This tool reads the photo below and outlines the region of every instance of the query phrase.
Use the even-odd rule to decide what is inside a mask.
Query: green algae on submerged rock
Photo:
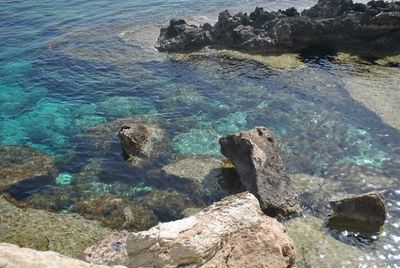
[[[293,239],[296,250],[296,263],[298,268],[315,267],[327,268],[342,267],[386,267],[385,262],[355,247],[341,242],[333,238],[329,233],[322,230],[323,226],[323,222],[321,219],[311,216],[297,218],[287,221],[284,225],[289,235]]]
[[[196,204],[192,201],[187,196],[182,193],[174,191],[160,190],[155,190],[137,199],[137,202],[154,213],[160,221],[168,221],[180,219],[185,216],[183,212],[186,208],[196,207]]]
[[[99,222],[86,220],[82,217],[75,214],[57,214],[41,210],[17,208],[0,196],[0,241],[16,244],[22,247],[27,247],[43,251],[50,250],[72,257],[79,257],[83,250],[99,241],[111,233],[110,229],[102,227]]]
[[[27,146],[10,145],[8,146],[0,146],[0,190],[3,190],[9,187],[25,181],[29,181],[38,180],[46,182],[57,174],[57,171],[54,165],[54,159],[47,155]]]
[[[113,195],[108,194],[86,200],[76,204],[72,207],[71,211],[77,213],[90,220],[96,220],[100,222],[105,226],[113,229],[135,231],[139,231],[147,229],[157,224],[158,220],[151,210],[147,209],[141,205]]]
[[[236,60],[243,60],[250,61],[262,64],[273,69],[282,70],[287,70],[299,68],[303,68],[305,67],[304,63],[300,59],[300,55],[293,53],[289,53],[274,55],[255,55],[237,51],[229,50],[221,50],[217,52],[217,56],[221,58],[226,58]]]
[[[278,70],[289,70],[293,69],[304,68],[305,64],[301,60],[299,54],[293,53],[285,53],[273,55],[259,55],[243,52],[232,50],[225,49],[221,50],[208,49],[204,49],[198,52],[186,53],[176,53],[171,56],[171,60],[176,61],[189,61],[200,60],[208,58],[217,58],[258,63],[266,66],[273,69]]]
[[[26,204],[35,209],[42,209],[51,211],[55,211],[55,212],[67,209],[79,199],[79,194],[74,186],[70,185],[53,185],[55,186],[50,186],[43,189],[30,195],[21,201]]]
[[[223,159],[214,157],[200,156],[190,156],[186,157],[181,157],[165,166],[162,169],[166,175],[179,177],[179,178],[188,180],[198,187],[198,191],[205,195],[209,196],[212,199],[219,199],[233,193],[238,193],[241,189],[241,185],[237,174],[232,165],[224,165]]]

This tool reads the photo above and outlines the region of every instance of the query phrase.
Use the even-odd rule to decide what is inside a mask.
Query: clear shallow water
[[[91,197],[109,192],[134,198],[157,188],[167,188],[189,193],[179,184],[163,183],[159,169],[173,158],[190,155],[203,155],[220,156],[218,138],[226,134],[260,125],[267,125],[278,137],[288,170],[292,173],[308,173],[343,182],[343,191],[355,193],[373,189],[382,189],[390,204],[389,222],[384,245],[366,246],[367,250],[374,250],[389,260],[388,264],[395,265],[400,254],[398,224],[400,204],[398,203],[400,147],[400,132],[384,123],[382,119],[349,96],[344,79],[361,71],[357,66],[334,64],[327,59],[306,59],[304,68],[287,71],[275,70],[256,63],[213,58],[184,62],[171,61],[151,48],[158,33],[158,26],[172,17],[188,17],[193,20],[215,19],[219,11],[228,8],[234,11],[251,11],[260,1],[221,1],[204,2],[180,1],[124,1],[116,4],[108,1],[0,1],[0,140],[1,144],[27,144],[51,155],[56,159],[59,172],[67,172],[75,176],[86,166],[94,162],[100,165],[95,174],[89,175],[98,178],[89,188]],[[92,149],[84,133],[90,128],[116,119],[135,115],[156,117],[171,139],[170,149],[155,167],[142,170],[134,170],[122,161],[118,142],[115,138],[110,148],[105,151]],[[363,172],[387,176],[390,182],[362,188],[347,182],[357,167]],[[271,1],[261,4],[268,9],[285,8],[294,5],[300,8],[311,6],[313,1]],[[31,192],[13,192],[17,198],[26,198]],[[64,186],[52,186],[49,190],[55,192]]]

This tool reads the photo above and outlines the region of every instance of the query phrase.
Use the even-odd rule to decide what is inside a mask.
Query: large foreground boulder
[[[254,194],[258,199],[264,212],[268,215],[273,216],[281,215],[285,216],[297,212],[299,208],[291,181],[284,168],[283,162],[279,153],[277,143],[271,132],[266,127],[257,127],[254,129],[236,133],[223,137],[219,140],[222,154],[228,158],[234,165],[240,177],[242,183],[248,191]]]
[[[336,201],[331,201],[330,205],[332,209],[332,215],[329,220],[331,228],[338,229],[343,229],[352,231],[377,232],[386,220],[387,208],[384,197],[378,192],[373,192]]]
[[[259,206],[259,201],[251,194],[246,192],[236,195],[230,196],[216,203],[193,216],[172,222],[162,223],[146,231],[135,233],[115,234],[103,240],[99,245],[88,248],[85,252],[86,261],[102,264],[121,264],[130,267],[259,267],[283,268],[295,267],[295,252],[293,243],[282,225],[274,219],[264,215]]]
[[[170,25],[161,30],[156,46],[161,51],[186,51],[208,46],[219,48],[229,48],[263,53],[292,51],[298,52],[322,46],[329,49],[351,49],[363,52],[366,48],[388,53],[393,50],[398,50],[398,44],[400,40],[400,2],[371,1],[367,4],[355,3],[351,0],[319,0],[317,4],[309,9],[304,11],[300,14],[293,8],[270,12],[258,7],[251,14],[241,13],[232,15],[227,11],[220,12],[217,23],[213,26],[207,24],[199,26],[189,25],[183,20],[171,20]]]

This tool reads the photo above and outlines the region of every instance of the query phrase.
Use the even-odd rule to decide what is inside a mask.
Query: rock
[[[260,202],[261,207],[266,214],[272,216],[282,215],[285,216],[297,212],[299,208],[291,181],[284,168],[283,162],[279,153],[277,143],[271,132],[266,127],[257,127],[251,130],[240,132],[224,137],[219,140],[222,154],[228,158],[234,165],[245,188],[256,196]]]
[[[336,201],[331,201],[330,205],[332,209],[332,215],[329,220],[329,224],[332,229],[342,229],[352,231],[359,231],[374,232],[379,231],[380,227],[385,223],[387,212],[387,208],[384,197],[378,192],[369,193]]]
[[[95,263],[110,264],[123,264],[129,267],[180,267],[184,266],[195,267],[254,267],[258,266],[267,267],[295,267],[295,251],[291,240],[282,225],[274,219],[264,215],[260,209],[258,200],[249,192],[230,196],[205,209],[197,215],[172,222],[162,223],[146,231],[118,236],[109,236],[98,245],[92,246],[85,251],[85,260]],[[124,250],[112,252],[112,245],[119,242],[123,244],[119,247]]]
[[[323,267],[327,268],[340,267],[386,267],[385,262],[381,260],[376,256],[371,256],[370,252],[366,252],[348,244],[343,243],[333,238],[327,231],[322,220],[312,216],[308,216],[304,217],[299,217],[288,221],[284,224],[287,230],[289,236],[293,239],[296,249],[296,261],[297,267]]]
[[[400,40],[400,2],[379,2],[383,4],[372,1],[367,4],[354,3],[350,0],[320,0],[316,5],[299,14],[295,8],[270,12],[258,7],[251,14],[241,13],[232,16],[228,11],[224,11],[219,14],[218,20],[214,26],[207,24],[200,26],[189,25],[183,20],[171,20],[170,25],[161,29],[156,46],[160,51],[166,51],[175,52],[201,49],[206,46],[218,48],[227,48],[261,53],[282,52],[300,52],[312,49],[347,50],[354,50],[360,53],[375,51],[380,52],[398,50],[397,44]]]
[[[160,221],[168,221],[180,219],[184,217],[183,211],[187,208],[196,206],[193,201],[183,194],[179,192],[173,191],[159,190],[155,190],[138,199],[139,204],[150,211],[151,211],[157,216]]]
[[[89,199],[76,204],[72,207],[71,212],[77,213],[90,220],[96,220],[102,223],[106,227],[114,229],[134,231],[138,231],[147,229],[157,224],[158,220],[156,216],[152,212],[152,211],[141,205],[110,194]]]
[[[71,258],[51,251],[37,251],[32,249],[26,248],[21,248],[16,245],[5,243],[0,243],[0,268],[27,268],[25,267],[33,268],[68,268],[72,267],[77,268],[107,268],[111,266],[95,265],[76,259]],[[112,266],[115,268],[122,268],[126,266]]]
[[[133,116],[130,117],[118,119],[108,123],[102,124],[86,129],[84,133],[79,137],[81,145],[84,149],[91,151],[91,155],[93,155],[93,152],[103,153],[111,147],[115,142],[115,144],[119,142],[117,136],[120,129],[122,125],[139,124],[156,124],[156,120],[150,117]]]
[[[134,124],[124,124],[121,128],[118,134],[124,154],[124,158],[129,161],[136,166],[142,166],[148,164],[160,155],[167,146],[168,142],[167,136],[165,131],[158,127],[154,125]]]
[[[200,195],[208,196],[211,200],[216,201],[230,194],[242,192],[242,186],[236,172],[232,166],[227,166],[225,162],[221,158],[201,156],[189,156],[185,157],[179,158],[165,166],[161,169],[168,175],[177,177],[182,180],[193,184],[193,188],[196,188]]]
[[[33,183],[39,181],[48,183],[57,175],[57,171],[54,165],[54,160],[49,156],[34,149],[27,146],[11,145],[0,146],[0,190],[3,190],[21,183]]]
[[[16,244],[22,247],[27,247],[42,251],[51,250],[72,257],[78,257],[85,248],[97,242],[111,233],[110,229],[102,227],[98,222],[87,220],[80,216],[75,214],[57,214],[35,209],[24,209],[18,208],[10,203],[2,197],[0,197],[0,241],[10,243]]]
[[[183,51],[192,50],[195,48],[200,48],[211,44],[212,38],[211,32],[213,27],[207,23],[199,27],[194,25],[189,25],[183,20],[178,20],[172,19],[169,26],[161,29],[160,35],[156,44],[156,48],[161,51]]]

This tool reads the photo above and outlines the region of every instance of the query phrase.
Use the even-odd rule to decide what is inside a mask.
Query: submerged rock
[[[37,251],[32,249],[26,248],[21,248],[16,245],[5,243],[0,243],[0,267],[5,268],[27,268],[25,267],[34,268],[66,268],[70,267],[77,268],[112,268],[109,266],[99,265],[95,265],[85,262],[81,260],[75,259],[50,251]],[[123,268],[126,266],[113,266],[113,268]]]
[[[196,205],[192,200],[183,194],[179,192],[173,191],[159,190],[155,190],[142,197],[138,198],[139,204],[148,210],[153,212],[157,216],[160,221],[168,221],[180,219],[184,217],[183,213],[186,208],[191,207],[195,207]]]
[[[328,267],[326,268],[335,267],[387,267],[384,261],[361,250],[356,247],[343,243],[335,239],[323,229],[323,222],[321,219],[311,216],[307,216],[305,217],[300,217],[290,220],[284,224],[287,230],[289,236],[293,239],[296,249],[296,261],[297,267]]]
[[[235,170],[233,166],[229,166],[221,159],[216,157],[196,156],[189,156],[187,157],[183,157],[176,160],[163,167],[163,171],[170,176],[174,176],[193,184],[193,187],[196,187],[201,194],[209,196],[214,201],[233,193],[237,193],[242,190],[242,186]]]
[[[0,191],[20,183],[29,182],[36,182],[38,181],[48,183],[52,178],[56,176],[57,171],[54,165],[54,160],[49,156],[34,149],[27,146],[12,145],[0,146]]]
[[[260,209],[258,200],[249,192],[228,197],[216,203],[194,216],[173,222],[162,223],[147,231],[119,236],[114,235],[106,238],[98,245],[92,246],[85,251],[85,260],[93,263],[106,264],[122,264],[131,267],[180,267],[184,266],[221,267],[240,267],[259,266],[275,268],[282,267],[295,267],[295,251],[292,242],[282,225],[274,219],[264,215]],[[118,243],[121,250],[114,250],[114,245]]]
[[[297,52],[318,47],[331,49],[354,49],[361,52],[366,48],[373,50],[388,51],[398,49],[397,45],[400,39],[400,4],[396,2],[380,2],[376,4],[372,1],[365,5],[358,3],[353,4],[352,0],[320,0],[316,5],[300,14],[293,8],[283,11],[269,12],[257,7],[253,13],[239,13],[232,16],[228,11],[224,11],[219,14],[217,23],[213,26],[207,23],[201,26],[189,25],[183,20],[171,20],[169,26],[161,29],[156,45],[157,50],[174,52],[195,50],[207,46],[230,48],[257,52],[292,51]]]
[[[133,124],[125,124],[121,126],[118,134],[121,144],[123,150],[124,158],[129,161],[135,166],[139,167],[148,164],[159,156],[165,149],[168,145],[168,140],[166,132],[162,129],[155,125]]]
[[[158,220],[151,210],[147,209],[141,205],[109,194],[89,199],[78,203],[73,206],[71,210],[75,213],[78,213],[88,220],[96,220],[102,223],[106,227],[114,229],[134,231],[138,231],[147,229],[157,224]]]
[[[274,137],[270,131],[264,127],[257,127],[251,130],[240,132],[224,137],[219,140],[222,154],[228,158],[234,165],[244,186],[259,199],[262,208],[267,215],[275,216],[280,215],[285,216],[297,212],[299,208],[291,181],[284,168],[283,162],[279,153],[277,143]]]
[[[51,250],[72,257],[78,257],[85,248],[97,242],[111,233],[110,229],[102,227],[98,222],[87,220],[80,216],[75,214],[57,214],[35,209],[21,209],[11,204],[0,196],[0,241],[10,243],[16,244],[22,247],[27,247],[42,251]]]
[[[361,231],[374,232],[378,231],[385,221],[387,212],[387,208],[384,197],[378,192],[373,192],[336,201],[331,201],[330,205],[332,209],[332,215],[329,219],[329,224],[332,229],[339,229],[353,231]]]

